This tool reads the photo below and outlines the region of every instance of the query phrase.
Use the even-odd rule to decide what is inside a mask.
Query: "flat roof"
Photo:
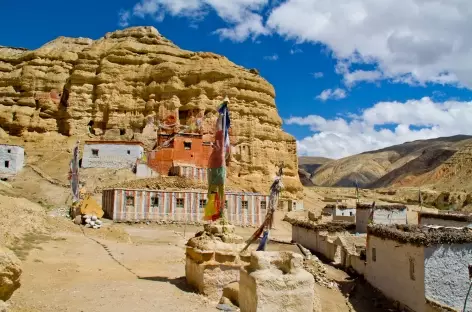
[[[382,239],[386,239],[396,241],[400,243],[418,246],[428,246],[446,244],[461,244],[472,243],[472,229],[465,227],[460,228],[456,227],[428,226],[412,225],[369,225],[367,231],[368,234]]]
[[[375,210],[403,210],[407,209],[407,206],[406,205],[398,204],[387,205],[383,204],[384,205],[375,205]],[[372,209],[372,204],[356,204],[356,209],[362,209],[360,210],[367,209]]]
[[[25,147],[20,145],[14,144],[0,143],[0,145],[6,146],[10,146],[23,148]]]
[[[285,218],[284,220],[288,222],[293,226],[296,226],[312,230],[316,232],[322,231],[326,231],[331,233],[335,232],[339,232],[354,231],[356,227],[356,223],[338,221],[338,222],[334,221],[326,223],[316,223],[311,221],[294,219],[295,218]]]
[[[181,190],[159,189],[144,189],[124,188],[117,187],[115,188],[106,188],[102,189],[102,191],[111,190],[115,190],[136,191],[145,191],[162,192],[183,193],[207,193],[208,191],[209,190],[203,189]],[[229,191],[225,191],[225,194],[236,195],[242,195],[263,196],[268,196],[270,195],[258,193],[245,192]]]
[[[454,221],[471,222],[472,222],[472,216],[471,214],[461,213],[456,213],[458,212],[452,213],[440,213],[422,212],[418,212],[418,214],[422,219],[423,217],[428,218],[437,219]]]
[[[89,140],[84,142],[84,144],[88,145],[101,144],[108,144],[115,145],[113,144],[120,145],[139,145],[144,146],[144,144],[142,142],[138,141],[122,141],[104,140],[98,140],[96,141]]]

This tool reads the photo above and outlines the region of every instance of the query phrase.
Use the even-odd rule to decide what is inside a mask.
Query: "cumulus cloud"
[[[276,54],[272,54],[274,55],[265,56],[264,59],[268,61],[275,61],[279,59],[279,56]]]
[[[299,48],[293,48],[290,50],[290,54],[292,55],[300,53],[304,53],[302,52],[304,51]]]
[[[338,88],[337,88],[333,90],[331,89],[327,89],[321,92],[321,94],[317,96],[317,100],[318,99],[322,101],[325,101],[329,99],[338,100],[343,99],[347,97],[346,91],[342,89]]]
[[[315,72],[311,74],[315,79],[318,79],[324,77],[324,73],[322,72]]]
[[[219,16],[226,25],[220,29],[215,29],[214,33],[224,38],[239,41],[276,33],[288,39],[294,39],[297,43],[304,42],[320,43],[326,46],[337,60],[348,65],[343,74],[347,84],[359,81],[373,81],[381,79],[388,79],[394,82],[416,84],[431,82],[442,84],[460,84],[472,88],[472,42],[469,38],[469,31],[472,27],[472,0],[439,0],[435,1],[415,0],[336,0],[231,0],[140,0],[128,15],[120,14],[120,24],[126,25],[131,16],[140,17],[150,16],[160,21],[167,15],[188,17],[192,19],[201,19],[212,10]],[[373,71],[356,71],[350,66],[357,64],[373,64]]]
[[[131,15],[129,11],[124,10],[120,10],[119,15],[119,23],[118,23],[121,27],[125,27],[129,26],[129,21],[131,17]]]
[[[411,100],[404,102],[380,102],[365,110],[360,115],[350,114],[348,118],[342,118],[326,119],[320,116],[314,115],[303,117],[292,117],[285,120],[285,124],[305,126],[315,133],[298,141],[298,152],[303,155],[323,156],[333,158],[340,158],[367,151],[379,149],[393,145],[415,140],[426,139],[463,134],[472,134],[472,102],[447,101],[443,102],[434,102],[429,96],[418,100]]]

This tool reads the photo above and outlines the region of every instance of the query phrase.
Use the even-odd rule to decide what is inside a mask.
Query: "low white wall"
[[[136,176],[140,178],[158,177],[159,175],[158,173],[153,170],[145,164],[137,164],[136,171]]]
[[[425,285],[424,248],[406,244],[402,244],[392,240],[383,239],[370,235],[367,237],[367,262],[364,275],[367,281],[373,286],[381,291],[385,296],[402,304],[417,312],[424,312],[425,306]],[[410,259],[412,259],[414,264],[414,281],[410,276]],[[375,247],[376,261],[373,261],[373,250]]]
[[[468,289],[470,280],[469,279],[468,265],[472,264],[472,244],[467,244],[439,245],[425,248],[424,254],[425,258],[424,266],[425,274],[425,294],[426,298],[445,306],[461,311],[463,307],[464,302]],[[467,311],[472,311],[472,306],[467,308]]]
[[[406,224],[407,222],[407,209],[401,210],[393,210],[375,209],[374,212],[373,220],[374,224],[383,224],[387,225],[392,224]]]
[[[360,256],[354,255],[349,255],[349,259],[350,265],[353,269],[356,272],[361,275],[363,275],[365,274],[366,264],[365,260],[361,260]]]

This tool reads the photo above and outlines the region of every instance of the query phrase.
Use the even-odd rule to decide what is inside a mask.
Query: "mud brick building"
[[[24,166],[24,148],[18,145],[0,144],[0,177],[5,177],[12,176],[16,175],[19,171],[21,171]]]
[[[142,158],[144,153],[144,147],[141,142],[133,141],[85,141],[82,160],[82,168],[112,168],[116,169],[121,168],[129,168],[135,165],[137,160]]]

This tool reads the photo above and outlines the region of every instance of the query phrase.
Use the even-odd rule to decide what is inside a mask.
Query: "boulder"
[[[21,262],[12,251],[4,247],[0,247],[0,300],[5,301],[9,299],[16,289],[20,288],[20,276],[22,272],[21,267]]]

